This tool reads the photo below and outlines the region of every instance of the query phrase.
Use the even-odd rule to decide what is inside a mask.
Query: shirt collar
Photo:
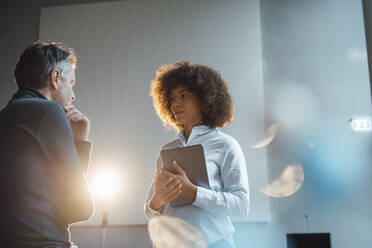
[[[13,95],[11,100],[10,101],[10,102],[17,99],[24,98],[36,98],[47,99],[44,95],[39,92],[35,90],[23,88],[19,88],[17,92]]]
[[[47,99],[44,95],[37,91],[32,89],[20,88],[19,88],[17,92],[13,95],[12,100],[15,99],[22,98],[20,97],[25,98],[35,97],[38,98]]]
[[[189,141],[191,137],[194,137],[209,133],[210,132],[216,129],[215,127],[209,127],[205,125],[201,125],[193,127],[189,138]],[[184,138],[184,130],[181,130],[178,135],[177,137],[180,138]]]

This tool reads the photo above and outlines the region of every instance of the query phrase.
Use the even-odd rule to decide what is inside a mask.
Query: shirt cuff
[[[192,205],[206,210],[209,209],[213,199],[213,194],[215,193],[211,190],[198,186],[197,187],[197,193],[196,198]]]
[[[93,144],[92,142],[83,140],[76,140],[74,141],[76,146],[81,147],[85,149],[90,151]]]
[[[150,215],[154,217],[155,216],[161,215],[162,214],[162,210],[164,209],[160,209],[160,211],[155,210],[151,208],[150,203],[150,201],[147,205],[147,209],[148,209]]]

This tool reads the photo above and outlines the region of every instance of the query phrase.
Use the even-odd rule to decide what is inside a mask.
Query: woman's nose
[[[172,101],[172,106],[179,106],[181,104],[179,100],[175,99]]]

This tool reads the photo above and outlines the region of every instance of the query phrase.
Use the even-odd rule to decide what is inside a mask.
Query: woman
[[[233,239],[234,228],[230,218],[240,218],[248,216],[249,206],[249,194],[245,158],[238,142],[233,138],[217,129],[229,124],[233,117],[233,106],[231,97],[226,83],[217,72],[206,66],[194,64],[184,61],[162,66],[157,70],[156,77],[151,84],[151,94],[154,106],[159,116],[165,125],[169,125],[179,130],[179,135],[175,140],[163,146],[161,150],[203,144],[210,188],[210,189],[203,188],[192,183],[180,166],[175,161],[174,166],[179,174],[173,174],[164,170],[159,156],[157,160],[155,175],[145,203],[145,215],[150,218],[163,214],[183,219],[198,229],[203,235],[207,242],[209,247],[235,247]],[[181,194],[193,200],[191,205],[172,208],[168,203]]]

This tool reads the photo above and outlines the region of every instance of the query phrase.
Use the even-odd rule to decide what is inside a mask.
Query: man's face
[[[74,87],[76,81],[75,78],[75,73],[74,69],[70,68],[70,70],[66,73],[65,78],[60,77],[60,87],[57,91],[56,93],[55,100],[61,104],[63,106],[70,105],[75,99],[75,95],[73,91],[73,85]]]

